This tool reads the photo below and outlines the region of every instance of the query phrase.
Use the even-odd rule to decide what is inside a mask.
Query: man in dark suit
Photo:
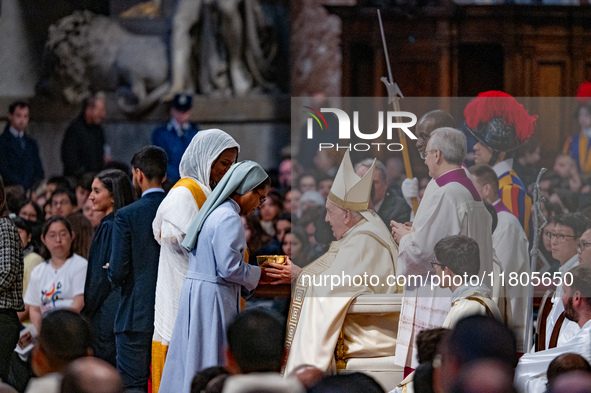
[[[30,111],[29,104],[21,101],[10,103],[8,116],[9,122],[0,136],[0,175],[3,177],[5,186],[21,185],[26,190],[32,188],[36,181],[44,179],[44,172],[37,143],[34,139],[26,135],[24,131],[29,121],[29,115]]]
[[[410,219],[410,208],[402,196],[399,186],[395,185],[388,187],[386,168],[380,161],[376,161],[376,165],[373,175],[373,181],[370,198],[370,208],[374,210],[386,225],[388,228],[390,225],[390,221],[394,220],[398,222],[408,222]],[[363,176],[369,169],[373,163],[373,159],[366,159],[356,164],[355,171],[358,176]]]
[[[148,146],[136,153],[131,161],[134,189],[142,198],[116,212],[113,230],[112,252],[108,272],[108,276],[114,286],[121,286],[121,298],[115,322],[115,329],[117,357],[117,368],[122,377],[126,391],[147,392],[151,358],[151,348],[154,325],[154,305],[160,246],[153,237],[152,224],[158,208],[165,195],[161,186],[166,176],[167,160],[166,153],[160,147]]]

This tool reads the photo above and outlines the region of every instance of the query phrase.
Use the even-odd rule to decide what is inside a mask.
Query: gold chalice
[[[257,256],[257,262],[259,266],[264,267],[268,265],[270,263],[282,264],[286,264],[286,256],[284,255],[260,255],[262,256]]]

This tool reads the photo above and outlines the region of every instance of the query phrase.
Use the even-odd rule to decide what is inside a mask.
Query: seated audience
[[[221,393],[226,379],[231,375],[224,367],[214,366],[215,367],[210,367],[196,373],[191,385],[191,393]]]
[[[549,365],[546,373],[548,382],[547,383],[547,389],[551,390],[556,380],[562,375],[569,373],[578,371],[582,372],[591,373],[591,366],[587,360],[579,354],[573,353],[566,353],[556,357]]]
[[[77,201],[74,192],[64,188],[59,188],[54,191],[51,198],[51,205],[52,209],[51,213],[52,217],[57,216],[61,216],[65,217],[71,214],[74,214],[77,210]]]
[[[444,338],[437,349],[438,354],[433,361],[433,384],[435,392],[451,393],[454,383],[459,377],[462,371],[469,365],[479,360],[490,359],[499,361],[507,366],[509,370],[514,370],[518,359],[515,336],[507,326],[495,319],[481,315],[473,315],[459,321],[449,335]]]
[[[29,307],[30,320],[39,332],[41,325],[41,319],[57,308],[68,308],[79,313],[84,305],[84,284],[87,266],[87,260],[72,252],[73,233],[69,222],[64,217],[53,217],[46,222],[43,228],[42,239],[46,249],[43,256],[46,258],[45,262],[35,267],[32,272],[24,301]]]
[[[287,255],[295,265],[303,268],[312,261],[310,253],[310,245],[307,237],[301,228],[297,227],[292,227],[285,235],[282,245],[282,249],[285,255]]]
[[[89,325],[83,317],[71,310],[61,309],[50,313],[44,319],[39,331],[38,342],[32,352],[32,368],[37,377],[30,380],[25,393],[59,393],[62,375],[68,365],[79,358],[93,355],[90,348],[91,340],[91,333]]]
[[[38,265],[44,261],[43,257],[36,253],[32,244],[31,243],[31,229],[27,222],[20,217],[16,217],[13,221],[19,233],[23,249],[24,268],[23,275],[23,297],[26,293],[32,270]],[[20,322],[29,320],[29,306],[25,303],[25,310],[18,313]]]
[[[257,310],[248,310],[239,314],[229,326],[227,331],[228,347],[226,354],[228,362],[227,369],[234,374],[240,374],[270,372],[280,373],[285,359],[284,342],[285,329],[281,322],[273,316],[263,311]]]
[[[591,266],[576,266],[568,272],[572,279],[572,286],[565,285],[571,280],[565,280],[564,293],[561,298],[564,308],[564,314],[567,319],[576,322],[580,329],[571,339],[564,343],[560,343],[554,348],[524,355],[520,360],[516,370],[515,382],[517,389],[525,393],[543,391],[547,381],[546,373],[550,364],[557,356],[567,353],[575,353],[584,357],[587,361],[591,361]]]
[[[71,363],[65,370],[63,374],[60,393],[123,393],[123,387],[120,375],[114,367],[105,361],[97,358],[89,357],[83,357]]]
[[[328,376],[318,382],[318,383],[308,390],[308,393],[333,393],[337,392],[342,393],[383,393],[384,391],[382,387],[372,378],[365,374],[356,372],[358,373],[336,375]]]

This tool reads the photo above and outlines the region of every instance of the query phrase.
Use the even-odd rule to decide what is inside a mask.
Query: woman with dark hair
[[[245,263],[246,245],[245,232],[239,215],[249,215],[263,203],[270,188],[270,181],[264,170],[255,162],[245,161],[232,166],[207,199],[188,230],[182,246],[191,251],[188,270],[180,298],[179,307],[160,386],[160,392],[190,392],[192,378],[197,371],[213,366],[223,366],[226,360],[225,351],[227,347],[227,327],[240,310],[240,293],[253,293],[261,277],[261,268]]]
[[[7,212],[3,180],[0,175],[0,379],[6,379],[9,371],[10,359],[19,338],[20,325],[17,312],[23,310],[22,289],[23,262],[22,249],[18,232],[13,223],[7,216]]]
[[[89,254],[84,296],[85,306],[81,313],[89,320],[94,332],[93,352],[95,356],[105,360],[116,366],[116,356],[114,326],[115,315],[118,308],[120,296],[120,289],[111,290],[111,285],[108,279],[106,267],[111,255],[111,238],[115,212],[133,201],[133,195],[129,177],[123,171],[116,169],[101,171],[94,179],[90,196],[93,210],[106,214],[95,231]]]
[[[21,207],[17,216],[26,221],[27,225],[29,225],[31,229],[31,243],[37,253],[42,247],[41,237],[41,233],[43,225],[45,221],[45,215],[42,208],[36,203],[31,200],[27,200]]]
[[[310,246],[307,235],[305,233],[300,227],[293,227],[286,231],[282,244],[282,250],[291,260],[294,264],[300,267],[305,267],[310,261]]]
[[[275,192],[270,192],[265,202],[261,206],[259,210],[259,217],[261,226],[266,233],[271,237],[275,236],[275,229],[274,225],[279,216],[282,214],[283,205],[282,196]]]
[[[67,218],[70,222],[73,230],[76,236],[75,236],[73,244],[73,252],[85,258],[88,258],[90,249],[92,243],[94,230],[89,220],[81,213],[75,213],[67,216]]]
[[[57,216],[50,219],[44,224],[42,232],[42,240],[45,246],[44,253],[45,262],[40,264],[33,269],[24,299],[25,304],[29,306],[29,313],[30,319],[36,329],[40,331],[42,317],[51,311],[60,308],[68,308],[79,313],[84,305],[84,287],[83,283],[87,267],[87,260],[72,252],[72,243],[74,236],[70,224],[66,218]]]
[[[271,241],[272,237],[267,234],[263,229],[257,216],[250,214],[251,215],[241,217],[245,231],[249,230],[246,238],[249,255],[247,262],[253,265],[257,265],[257,261],[256,256],[263,255],[260,251],[263,246]]]
[[[32,237],[32,231],[29,222],[17,216],[13,221],[18,231],[21,241],[23,249],[24,268],[23,281],[23,296],[26,293],[31,274],[33,269],[44,261],[43,257],[35,252],[34,248],[31,241]],[[22,322],[29,319],[29,308],[27,304],[25,304],[25,311],[19,313],[19,320]]]

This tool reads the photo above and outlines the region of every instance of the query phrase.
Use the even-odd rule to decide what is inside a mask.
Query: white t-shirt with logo
[[[87,260],[77,254],[73,254],[73,256],[66,260],[63,266],[56,270],[49,261],[44,262],[35,267],[32,271],[28,287],[23,301],[28,305],[40,307],[42,316],[49,311],[60,308],[69,308],[73,302],[74,296],[83,294],[85,285],[87,265]]]

